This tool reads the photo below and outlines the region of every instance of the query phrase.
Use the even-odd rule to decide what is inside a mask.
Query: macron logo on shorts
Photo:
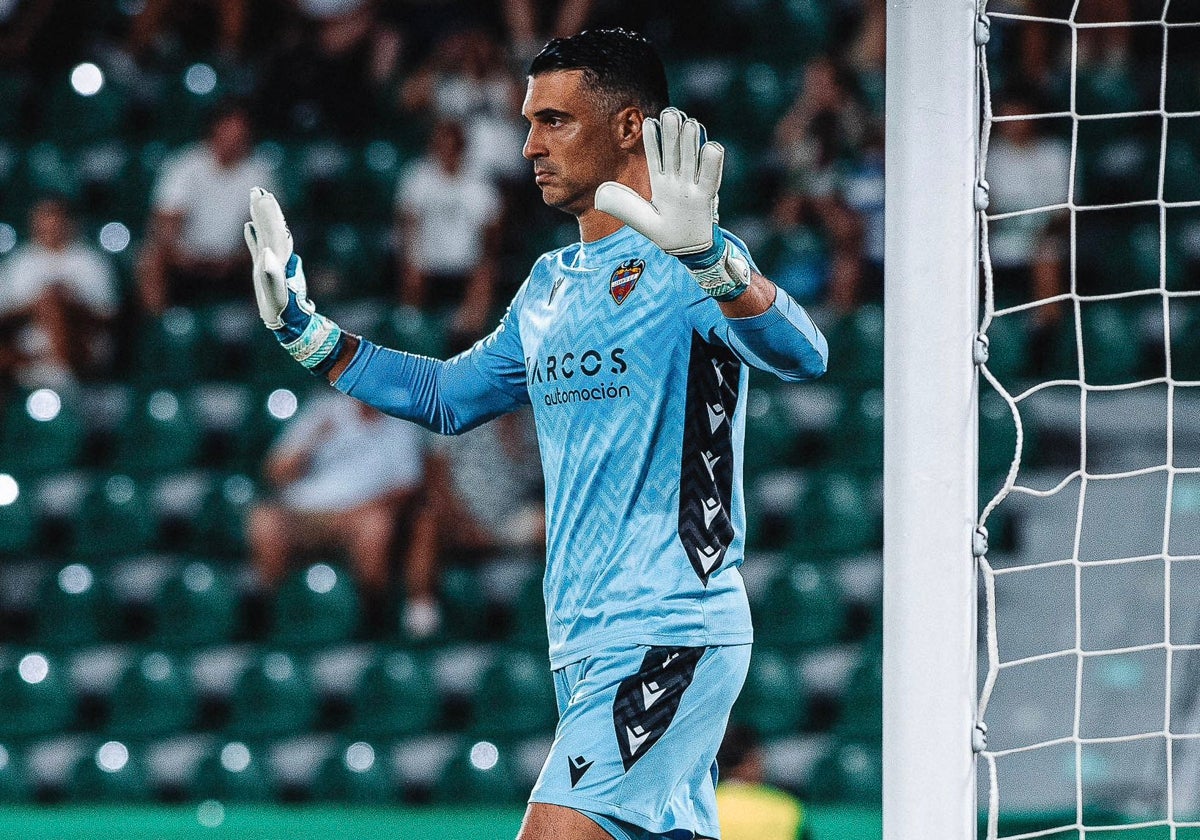
[[[571,780],[571,788],[573,789],[587,772],[593,765],[595,761],[587,761],[584,756],[578,756],[576,757],[569,757],[569,768]]]

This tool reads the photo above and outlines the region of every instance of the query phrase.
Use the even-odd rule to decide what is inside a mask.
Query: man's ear
[[[619,147],[628,151],[635,151],[642,149],[642,125],[644,116],[640,109],[635,106],[628,106],[617,113],[613,119],[614,130]]]

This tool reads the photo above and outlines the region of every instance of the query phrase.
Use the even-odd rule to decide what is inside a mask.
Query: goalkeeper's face
[[[553,71],[530,77],[522,111],[530,126],[522,154],[533,163],[535,179],[546,204],[577,216],[593,209],[596,188],[605,181],[622,179],[631,160],[631,149],[641,149],[640,120],[632,131],[625,111],[615,116],[603,110],[597,96],[588,90],[581,71]]]

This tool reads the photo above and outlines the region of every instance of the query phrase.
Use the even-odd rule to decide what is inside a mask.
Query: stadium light
[[[71,84],[76,93],[82,96],[89,97],[98,93],[104,85],[104,74],[96,64],[89,62],[78,64],[72,71],[70,77]]]
[[[308,569],[305,576],[306,586],[313,592],[319,594],[326,594],[333,589],[337,581],[337,573],[332,567],[323,563],[316,563]]]
[[[196,63],[189,66],[184,73],[184,85],[189,92],[198,96],[202,96],[212,93],[216,87],[218,79],[215,70],[209,65],[205,63]]]
[[[286,420],[290,418],[297,412],[298,402],[296,395],[289,389],[276,389],[267,398],[267,409],[271,416],[280,420]]]
[[[481,741],[472,746],[469,756],[470,763],[477,769],[487,771],[495,767],[499,759],[499,752],[497,746],[491,742]]]
[[[372,746],[364,742],[358,742],[349,746],[345,752],[344,761],[347,768],[354,772],[361,773],[368,771],[374,766],[376,756]]]
[[[57,582],[60,589],[64,592],[71,595],[80,595],[90,590],[94,582],[94,575],[86,565],[74,563],[65,567],[58,573]]]
[[[0,507],[11,505],[16,501],[20,493],[19,485],[16,480],[12,475],[5,473],[0,473]]]
[[[105,224],[101,229],[98,236],[99,243],[105,251],[115,254],[125,251],[131,242],[131,234],[127,226],[120,222],[114,221]]]
[[[30,653],[21,658],[18,664],[18,674],[23,681],[31,685],[39,684],[47,677],[49,670],[49,663],[45,656],[40,653]]]
[[[62,403],[61,398],[56,391],[46,388],[41,388],[32,392],[26,399],[26,411],[31,418],[40,422],[47,422],[56,418],[61,411]]]
[[[118,772],[126,766],[129,760],[129,752],[127,747],[119,741],[110,741],[105,743],[97,750],[95,760],[98,767],[105,772],[114,773]]]

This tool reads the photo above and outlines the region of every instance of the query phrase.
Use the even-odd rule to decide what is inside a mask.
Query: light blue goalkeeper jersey
[[[623,643],[700,646],[751,642],[750,614],[739,566],[743,559],[745,520],[741,477],[748,362],[793,380],[817,376],[825,370],[826,342],[802,308],[780,290],[773,308],[754,318],[728,320],[678,261],[627,226],[598,241],[571,245],[540,257],[496,331],[469,350],[444,363],[380,348],[365,341],[336,386],[350,395],[444,433],[462,431],[527,402],[533,405],[546,489],[547,561],[544,584],[551,665],[555,670],[605,646]]]

